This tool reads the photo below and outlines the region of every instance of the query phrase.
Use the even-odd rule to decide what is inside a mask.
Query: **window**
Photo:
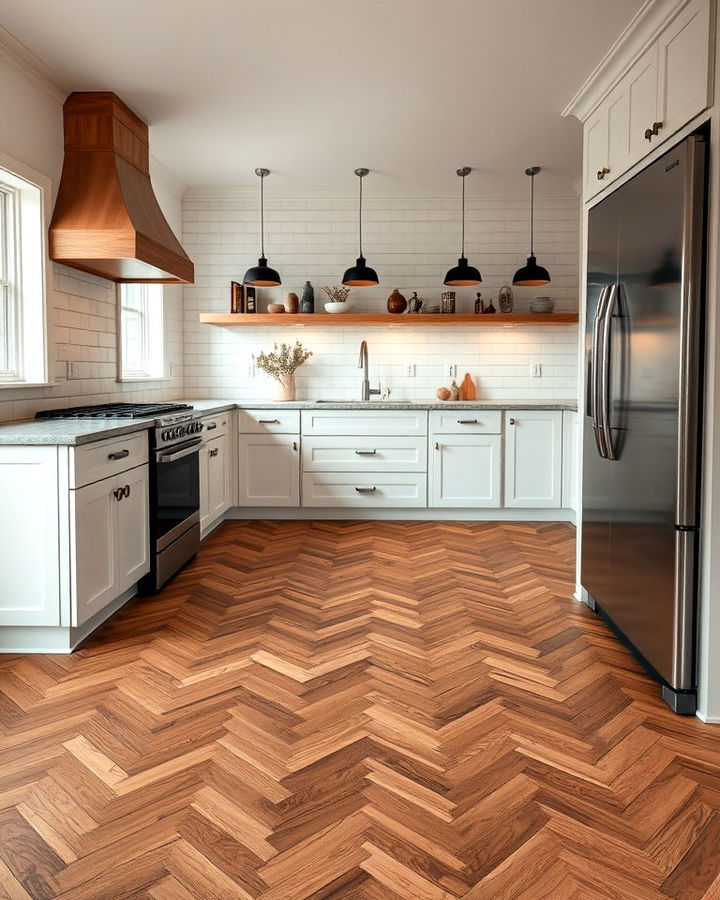
[[[164,377],[163,298],[163,287],[159,284],[121,284],[119,288],[120,322],[120,368],[122,380],[132,380],[155,379]]]
[[[0,157],[0,386],[38,384],[46,382],[45,307],[45,278],[44,213],[45,189],[49,184],[47,179],[4,157]]]

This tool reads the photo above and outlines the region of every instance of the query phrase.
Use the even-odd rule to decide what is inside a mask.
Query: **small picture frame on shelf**
[[[252,314],[257,313],[257,308],[256,287],[249,285],[243,285],[244,291],[244,312],[247,314]]]
[[[231,297],[230,310],[231,314],[240,314],[244,313],[244,293],[242,284],[231,280]]]

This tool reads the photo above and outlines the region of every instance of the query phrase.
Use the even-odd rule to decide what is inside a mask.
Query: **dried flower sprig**
[[[335,287],[322,286],[322,289],[332,302],[345,302],[350,292],[350,288],[334,286]]]
[[[282,342],[279,347],[276,343],[272,352],[268,353],[262,352],[257,355],[256,360],[257,367],[280,382],[282,375],[291,375],[313,355],[312,351],[305,350],[300,342],[296,341],[294,347]]]

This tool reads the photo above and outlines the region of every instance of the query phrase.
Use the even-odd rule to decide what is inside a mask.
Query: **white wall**
[[[166,287],[165,315],[167,371],[173,375],[166,380],[129,384],[116,382],[117,331],[115,285],[108,281],[50,262],[50,289],[48,298],[49,376],[54,385],[46,388],[0,388],[0,422],[29,417],[42,408],[123,400],[150,400],[176,398],[182,394],[182,288],[175,286]],[[63,160],[62,98],[38,79],[0,58],[0,121],[13,124],[0,130],[0,151],[51,178],[54,201]],[[153,180],[161,207],[172,228],[179,234],[181,229],[181,190],[168,175],[153,171]]]
[[[487,399],[564,398],[575,396],[577,381],[577,328],[559,328],[350,327],[346,329],[237,327],[221,328],[198,323],[199,312],[229,311],[229,288],[259,256],[258,194],[221,188],[205,191],[193,188],[184,200],[183,241],[196,266],[196,284],[184,288],[185,387],[187,396],[265,398],[272,387],[266,378],[249,376],[252,355],[278,341],[300,340],[316,354],[299,373],[300,397],[356,397],[358,389],[357,353],[361,338],[370,343],[372,379],[380,378],[398,400],[433,398],[437,387],[448,384],[446,363],[456,363],[460,378],[467,370],[479,379],[480,397]],[[397,286],[408,298],[414,289],[429,304],[439,304],[444,274],[459,256],[460,227],[458,198],[373,197],[367,185],[364,209],[364,252],[382,281],[378,288],[353,289],[351,295],[356,311],[385,311],[388,294]],[[283,287],[259,291],[260,308],[292,291],[300,294],[306,278],[315,286],[316,311],[323,315],[321,285],[340,284],[343,272],[357,257],[357,197],[317,188],[305,196],[266,199],[266,250],[270,264],[281,272]],[[466,255],[482,272],[482,296],[497,303],[497,294],[528,254],[529,206],[527,196],[469,198],[467,204]],[[515,288],[515,310],[527,312],[529,301],[539,294],[554,297],[557,311],[575,311],[578,307],[577,267],[579,232],[579,206],[576,196],[546,197],[539,181],[536,208],[536,252],[540,262],[549,268],[553,282],[544,289]],[[457,312],[471,312],[476,293],[473,288],[457,289]],[[541,363],[543,377],[529,378],[530,363]],[[415,378],[405,376],[405,363],[416,364]]]

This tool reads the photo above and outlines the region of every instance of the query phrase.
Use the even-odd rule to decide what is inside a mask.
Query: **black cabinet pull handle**
[[[130,452],[127,448],[122,450],[108,454],[108,460],[119,460],[128,457]]]
[[[219,448],[214,448],[210,450],[209,454],[210,458],[213,458],[217,456],[219,452]]]
[[[124,494],[124,490],[122,487],[114,490],[112,492],[117,502],[123,499]]]
[[[209,430],[213,430],[217,428],[217,423],[213,422],[206,425],[206,428],[209,432]]]
[[[355,450],[355,454],[358,455],[376,455],[377,451],[374,449],[370,450]]]
[[[259,424],[280,424],[280,421],[276,418],[274,419],[260,419],[258,420]]]
[[[129,497],[130,495],[130,486],[126,484],[123,489],[124,497]]]
[[[511,425],[515,425],[516,423],[516,419],[514,418],[510,418],[509,420],[509,424]]]
[[[464,419],[462,420],[457,420],[457,424],[469,425],[472,424],[479,424],[477,419]]]
[[[376,491],[377,490],[375,486],[371,487],[355,487],[356,492],[361,493],[372,493]]]

